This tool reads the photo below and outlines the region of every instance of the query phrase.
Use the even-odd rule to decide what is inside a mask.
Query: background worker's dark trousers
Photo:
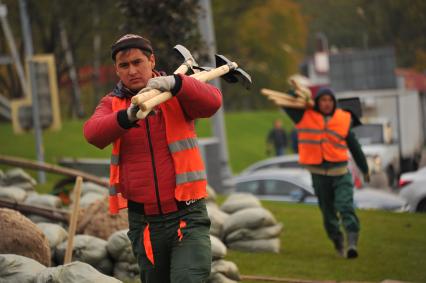
[[[340,229],[340,219],[347,234],[350,233],[358,233],[360,229],[359,220],[355,213],[353,201],[353,183],[351,174],[349,173],[339,176],[328,176],[313,174],[312,175],[313,186],[318,199],[323,218],[323,223],[328,236],[332,241],[342,237],[342,233]]]
[[[209,233],[210,225],[210,220],[208,216],[204,200],[201,200],[183,210],[162,216],[149,217],[133,212],[129,212],[129,229],[128,236],[131,241],[134,254],[136,255],[141,275],[141,282],[146,283],[197,283],[206,282],[209,276],[211,268],[211,246]],[[149,226],[150,238],[154,260],[154,264],[148,259],[144,243],[144,229],[149,222]],[[182,219],[186,225],[182,227]]]

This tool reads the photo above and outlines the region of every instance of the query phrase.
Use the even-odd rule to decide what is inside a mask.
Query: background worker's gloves
[[[130,122],[134,122],[138,119],[136,115],[139,110],[139,108],[137,104],[131,103],[129,107],[127,108],[126,113],[127,111],[127,116]]]
[[[143,92],[147,90],[148,89],[157,89],[163,92],[169,91],[170,92],[172,91],[176,84],[176,80],[174,76],[172,75],[168,75],[170,76],[163,76],[151,78],[148,82],[146,86],[142,91]]]
[[[370,183],[370,176],[371,178],[370,173],[364,173],[363,176],[365,184],[366,183]]]

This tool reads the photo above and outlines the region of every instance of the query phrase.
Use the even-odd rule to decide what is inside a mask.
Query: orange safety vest
[[[192,126],[187,120],[177,99],[175,97],[165,102],[160,105],[165,121],[166,137],[168,145],[174,164],[176,178],[175,197],[177,201],[184,201],[195,200],[207,197],[206,185],[207,186],[206,174],[203,161],[199,150],[197,136]],[[110,178],[109,209],[111,214],[116,214],[120,209],[127,208],[127,200],[118,192],[119,180],[119,165],[120,145],[121,139],[117,139],[113,144],[110,168]],[[116,97],[112,98],[112,110],[115,112],[127,108],[127,100]]]
[[[348,148],[346,142],[346,138],[349,132],[351,120],[351,115],[347,112],[337,108],[332,117],[326,122],[322,114],[313,110],[306,110],[300,122],[296,125],[298,136],[299,162],[306,165],[319,165],[325,160],[332,162],[343,162],[348,160]]]

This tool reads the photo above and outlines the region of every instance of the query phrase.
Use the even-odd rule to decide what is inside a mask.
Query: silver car
[[[271,169],[280,169],[303,168],[298,161],[299,158],[298,154],[289,154],[291,155],[286,155],[275,157],[270,158],[263,160],[257,162],[248,167],[240,173],[240,176],[249,174],[256,171],[260,170]],[[364,185],[363,183],[362,175],[360,171],[356,166],[351,156],[350,157],[348,163],[348,167],[351,173],[355,187],[360,188]]]
[[[410,206],[410,210],[413,212],[421,212],[426,213],[426,167],[424,167],[415,172],[405,173],[401,175],[399,183],[400,191],[399,195],[405,199],[406,199]]]
[[[318,203],[312,187],[312,182],[310,174],[307,170],[300,168],[293,168],[291,169],[272,169],[260,170],[247,174],[237,176],[232,179],[236,192],[241,192],[252,193],[261,199],[279,201],[307,203]],[[377,209],[393,211],[408,211],[409,207],[405,199],[391,193],[368,188],[354,189],[354,201],[355,207],[362,209]]]

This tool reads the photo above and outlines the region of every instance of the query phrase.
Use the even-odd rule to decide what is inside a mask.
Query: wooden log
[[[0,155],[0,164],[4,164],[35,170],[41,170],[52,173],[73,177],[81,176],[85,181],[89,181],[105,187],[109,187],[109,182],[106,180],[94,175],[86,173],[82,171],[42,162],[35,161],[22,158],[9,156],[5,155]]]
[[[9,208],[20,212],[23,214],[32,214],[44,217],[55,221],[59,221],[64,223],[68,223],[69,219],[69,212],[63,210],[32,205],[22,203],[8,200],[4,199],[0,199],[0,207]]]

